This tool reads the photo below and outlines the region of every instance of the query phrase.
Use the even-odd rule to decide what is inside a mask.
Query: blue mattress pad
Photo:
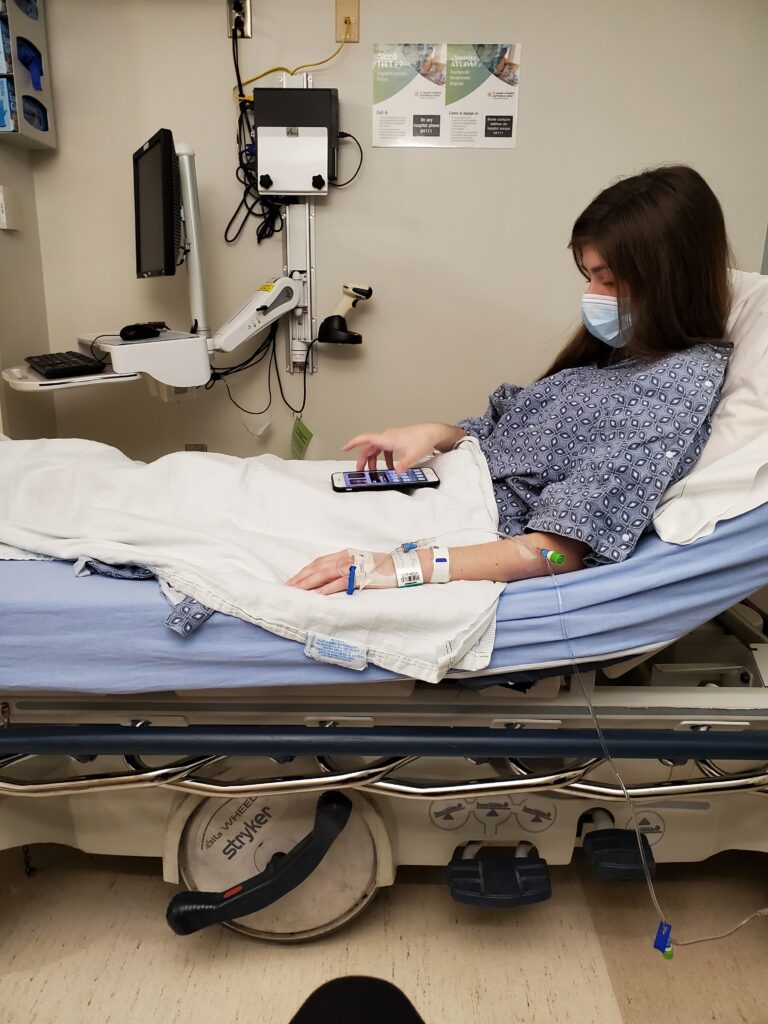
[[[155,581],[123,581],[93,576],[76,578],[71,562],[0,561],[0,694],[21,691],[54,691],[91,694],[143,693],[182,690],[376,682],[399,677],[372,665],[361,672],[313,662],[304,655],[302,646],[238,619],[218,613],[195,634],[184,639],[164,626],[168,608]],[[499,598],[495,647],[487,672],[515,672],[571,664],[572,656],[580,663],[616,659],[674,640],[768,583],[768,504],[718,525],[712,535],[688,546],[670,545],[649,532],[626,562],[590,568],[558,577],[556,587],[550,576],[509,584]]]

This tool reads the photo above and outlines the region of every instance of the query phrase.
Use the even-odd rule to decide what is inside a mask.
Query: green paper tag
[[[291,452],[294,459],[300,460],[304,459],[308,447],[311,441],[313,434],[301,419],[295,419],[291,437]]]

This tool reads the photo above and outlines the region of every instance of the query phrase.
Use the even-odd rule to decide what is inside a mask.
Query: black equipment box
[[[334,181],[337,177],[338,127],[338,90],[327,88],[258,88],[253,90],[253,98],[250,102],[253,128],[253,141],[255,148],[256,167],[260,172],[266,169],[260,167],[258,155],[257,127],[275,128],[285,127],[287,131],[305,128],[326,128],[328,132],[328,181]]]

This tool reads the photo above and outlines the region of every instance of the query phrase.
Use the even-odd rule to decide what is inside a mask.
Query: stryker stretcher
[[[168,907],[169,924],[181,934],[218,921],[266,938],[299,939],[326,933],[354,917],[401,864],[448,864],[448,883],[456,899],[495,906],[517,906],[549,897],[548,863],[567,863],[579,844],[599,874],[642,878],[638,845],[621,791],[607,763],[580,685],[589,691],[610,748],[641,811],[640,828],[656,862],[698,860],[727,848],[768,850],[768,695],[768,637],[762,611],[746,599],[768,583],[768,505],[717,526],[712,537],[681,548],[647,535],[627,562],[562,576],[511,584],[499,600],[494,658],[480,677],[453,677],[435,685],[413,682],[372,666],[360,673],[308,661],[299,645],[220,614],[186,641],[162,626],[163,599],[153,583],[74,577],[70,563],[0,561],[0,848],[55,841],[98,853],[162,857],[165,879],[188,886]]]

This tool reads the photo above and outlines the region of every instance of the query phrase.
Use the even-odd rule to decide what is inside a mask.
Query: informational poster
[[[377,147],[423,146],[462,148],[514,148],[516,140],[521,43],[474,44],[460,43],[395,43],[374,45],[373,66],[374,89],[373,106],[373,145]]]

